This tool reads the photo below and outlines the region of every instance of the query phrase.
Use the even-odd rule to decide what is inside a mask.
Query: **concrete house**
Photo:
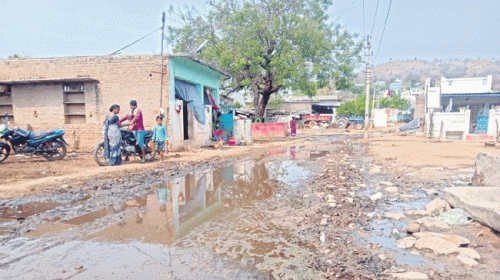
[[[129,101],[135,99],[142,110],[146,129],[153,129],[156,116],[160,114],[160,107],[165,111],[165,122],[173,149],[179,149],[186,145],[197,147],[207,144],[211,137],[212,103],[219,103],[219,83],[221,79],[230,78],[228,74],[205,63],[187,54],[171,54],[163,57],[163,68],[161,55],[125,55],[24,59],[0,59],[0,122],[4,121],[6,113],[14,126],[27,127],[35,131],[59,127],[67,130],[66,137],[69,143],[83,149],[91,149],[103,139],[102,132],[103,122],[111,104],[118,104],[122,108],[120,116],[124,116],[129,110]]]

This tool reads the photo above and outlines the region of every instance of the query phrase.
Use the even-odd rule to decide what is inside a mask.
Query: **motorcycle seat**
[[[52,130],[52,131],[45,133],[46,132],[42,132],[38,135],[30,135],[30,140],[36,141],[57,133],[57,130]]]

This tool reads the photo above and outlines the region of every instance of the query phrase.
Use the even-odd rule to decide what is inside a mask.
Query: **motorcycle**
[[[23,128],[16,128],[9,130],[7,125],[3,124],[0,127],[0,139],[5,140],[0,142],[0,162],[2,162],[8,158],[12,148],[15,154],[34,155],[42,156],[51,161],[60,160],[64,158],[67,152],[67,147],[69,145],[64,138],[65,130],[57,129],[48,130],[37,135],[36,133]]]
[[[140,146],[135,142],[137,142],[133,132],[133,131],[122,128],[120,129],[121,135],[121,144],[122,155],[127,157],[132,156],[139,156],[142,160],[142,152]],[[147,129],[144,134],[145,154],[145,161],[149,162],[153,161],[156,156],[156,151],[149,147],[149,143],[152,139],[153,135],[153,131]],[[96,147],[93,152],[94,160],[101,166],[106,166],[110,163],[104,158],[104,142],[100,142]]]

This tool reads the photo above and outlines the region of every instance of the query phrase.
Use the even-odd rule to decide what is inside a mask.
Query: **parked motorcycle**
[[[140,146],[136,144],[136,139],[133,132],[129,130],[121,128],[120,130],[122,139],[121,144],[122,156],[139,156],[142,160],[142,152]],[[149,147],[149,143],[152,139],[153,135],[153,131],[149,130],[146,130],[144,135],[145,153],[145,161],[149,162],[154,160],[157,152]],[[102,166],[106,166],[110,163],[104,158],[104,142],[100,142],[96,147],[93,152],[94,158],[97,163]]]
[[[4,140],[0,142],[0,162],[2,162],[8,158],[12,148],[15,154],[34,155],[42,156],[51,161],[60,160],[64,158],[67,152],[67,148],[68,144],[63,137],[65,130],[59,129],[54,129],[42,132],[38,135],[36,133],[23,128],[17,128],[10,130],[7,125],[3,124],[0,127],[0,139]]]

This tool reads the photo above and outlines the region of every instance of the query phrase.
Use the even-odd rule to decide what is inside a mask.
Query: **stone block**
[[[449,204],[454,207],[463,209],[468,213],[476,220],[497,231],[500,231],[500,188],[496,187],[453,187],[444,189],[445,197]]]

